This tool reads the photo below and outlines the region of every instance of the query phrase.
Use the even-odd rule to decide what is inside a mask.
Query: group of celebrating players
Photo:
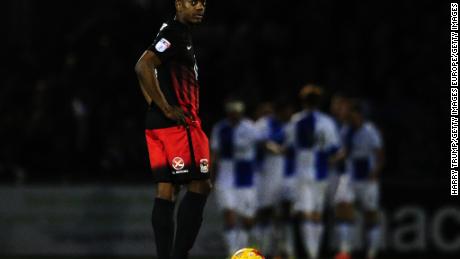
[[[224,218],[224,238],[229,256],[242,247],[256,246],[264,255],[271,257],[284,255],[292,259],[295,255],[293,223],[295,218],[299,223],[301,241],[310,259],[318,258],[324,233],[323,214],[327,209],[333,208],[335,223],[334,230],[337,234],[337,252],[336,259],[350,259],[353,246],[353,223],[355,219],[355,208],[362,210],[365,219],[366,255],[368,259],[376,258],[379,245],[380,230],[378,217],[379,201],[379,175],[383,165],[383,144],[379,131],[371,122],[367,121],[363,113],[363,105],[360,100],[337,94],[331,100],[330,115],[320,111],[319,106],[323,91],[318,85],[307,85],[301,89],[299,94],[302,110],[296,113],[291,103],[287,102],[266,103],[263,107],[264,114],[254,121],[244,116],[245,106],[242,101],[232,100],[225,103],[226,118],[214,125],[210,140],[217,201],[222,210]]]

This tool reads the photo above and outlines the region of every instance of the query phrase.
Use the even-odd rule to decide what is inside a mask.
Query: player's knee
[[[304,213],[300,211],[295,211],[293,215],[295,215],[292,217],[296,220],[302,220],[304,217]]]
[[[353,205],[350,203],[341,203],[337,205],[336,210],[336,217],[341,220],[353,220],[354,216],[354,212]]]
[[[192,181],[188,186],[188,191],[189,191],[206,195],[208,195],[211,191],[213,187],[213,186],[210,180],[201,180],[199,181]]]
[[[236,226],[236,215],[234,211],[232,210],[226,209],[224,212],[224,221],[225,225],[227,228],[231,228]]]
[[[257,221],[261,223],[262,224],[268,224],[272,216],[272,208],[268,207],[265,207],[260,209],[257,214]]]
[[[245,217],[243,220],[243,225],[244,229],[248,230],[252,228],[254,224],[254,219],[252,218]]]
[[[281,205],[282,210],[281,213],[282,220],[283,220],[287,221],[291,219],[292,216],[291,211],[291,203],[288,201],[283,201]]]
[[[170,201],[174,201],[175,197],[175,188],[173,184],[169,183],[160,183],[157,185],[157,189],[156,196],[157,198]]]
[[[311,222],[312,221],[317,223],[321,222],[322,218],[322,214],[319,212],[312,212],[310,215]]]
[[[314,219],[312,217],[312,213],[310,212],[301,212],[299,215],[302,220],[312,221],[310,220]]]
[[[374,210],[370,210],[365,213],[365,219],[367,223],[367,225],[373,225],[378,224],[379,219],[379,215],[378,211]]]

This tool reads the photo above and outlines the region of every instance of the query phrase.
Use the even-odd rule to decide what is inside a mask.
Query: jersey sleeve
[[[333,122],[332,120],[324,120],[323,128],[325,136],[325,147],[326,149],[331,151],[332,152],[336,151],[340,146],[340,136],[338,130],[336,126]]]
[[[293,121],[289,121],[291,122],[287,123],[284,129],[285,131],[285,137],[286,135],[285,141],[285,145],[288,146],[294,146],[295,138],[295,122]]]
[[[254,123],[247,121],[243,121],[239,127],[240,127],[236,134],[234,141],[235,147],[239,148],[240,149],[246,149],[252,146],[257,142],[260,140],[260,135],[254,124]]]
[[[261,128],[256,124],[258,123],[253,123],[251,122],[250,126],[252,134],[252,138],[253,142],[258,142],[265,141],[268,139],[269,135],[269,129],[267,123],[263,123],[266,124],[261,127],[263,128]]]
[[[383,147],[383,143],[382,138],[380,133],[375,126],[370,126],[370,130],[371,144],[373,149],[380,149]]]
[[[156,54],[156,56],[160,59],[162,63],[166,63],[175,57],[176,57],[182,43],[182,41],[179,33],[175,31],[172,27],[168,26],[162,28],[155,39],[153,43],[148,49]]]
[[[268,125],[267,120],[266,118],[261,118],[255,123],[255,127],[258,135],[261,141],[263,141],[268,140],[269,136],[269,129]]]

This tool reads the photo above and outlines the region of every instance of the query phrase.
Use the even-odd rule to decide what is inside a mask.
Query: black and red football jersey
[[[154,42],[148,49],[156,54],[160,59],[162,64],[156,69],[156,73],[160,87],[170,105],[176,105],[181,107],[185,113],[189,114],[194,120],[198,120],[199,100],[198,68],[195,56],[190,29],[187,25],[183,24],[176,20],[172,20],[163,24]],[[168,128],[176,125],[176,122],[169,120],[153,102],[147,113],[146,128],[151,129]]]

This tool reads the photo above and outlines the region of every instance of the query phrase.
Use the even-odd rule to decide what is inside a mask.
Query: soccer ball
[[[265,257],[257,250],[253,248],[245,248],[238,250],[232,257],[231,259],[265,259]]]

